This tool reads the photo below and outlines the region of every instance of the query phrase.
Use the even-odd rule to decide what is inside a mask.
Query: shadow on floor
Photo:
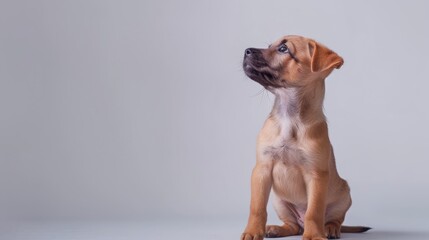
[[[358,234],[342,234],[342,235],[341,239],[356,240],[382,240],[380,239],[389,240],[428,240],[429,238],[429,233],[425,232],[402,231],[384,231],[382,230],[378,231],[374,229],[366,233]]]

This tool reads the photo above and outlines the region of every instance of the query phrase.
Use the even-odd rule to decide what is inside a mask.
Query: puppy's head
[[[283,88],[300,86],[304,86],[309,84],[313,81],[326,78],[331,73],[334,68],[340,68],[343,63],[343,59],[334,52],[321,44],[311,39],[299,36],[286,36],[271,44],[268,48],[264,49],[249,48],[245,50],[243,64],[243,68],[247,76],[260,84],[270,90],[274,88]]]

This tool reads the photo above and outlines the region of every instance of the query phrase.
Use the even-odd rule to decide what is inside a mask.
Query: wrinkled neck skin
[[[292,86],[285,88],[277,88],[269,89],[275,96],[275,102],[272,110],[270,116],[280,119],[284,119],[285,118],[307,124],[321,121],[325,121],[325,116],[323,112],[323,103],[325,92],[325,84],[324,79],[319,79],[306,86]]]

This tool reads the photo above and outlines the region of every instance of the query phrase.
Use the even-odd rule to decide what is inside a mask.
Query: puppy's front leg
[[[254,168],[252,173],[251,184],[251,198],[250,213],[247,226],[244,232],[241,236],[241,240],[263,240],[265,233],[265,227],[267,219],[267,213],[266,208],[268,199],[272,184],[272,169],[273,165],[272,161],[267,161],[263,162],[258,162]]]
[[[324,230],[324,226],[326,206],[326,195],[328,184],[329,179],[329,175],[328,171],[318,171],[316,172],[310,173],[306,176],[307,180],[307,186],[308,200],[307,211],[305,215],[303,240],[322,240],[326,239]]]

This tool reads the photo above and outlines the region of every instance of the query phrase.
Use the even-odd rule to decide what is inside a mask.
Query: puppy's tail
[[[341,226],[341,233],[362,233],[367,231],[371,229],[370,227],[360,226],[343,226],[345,225]]]

